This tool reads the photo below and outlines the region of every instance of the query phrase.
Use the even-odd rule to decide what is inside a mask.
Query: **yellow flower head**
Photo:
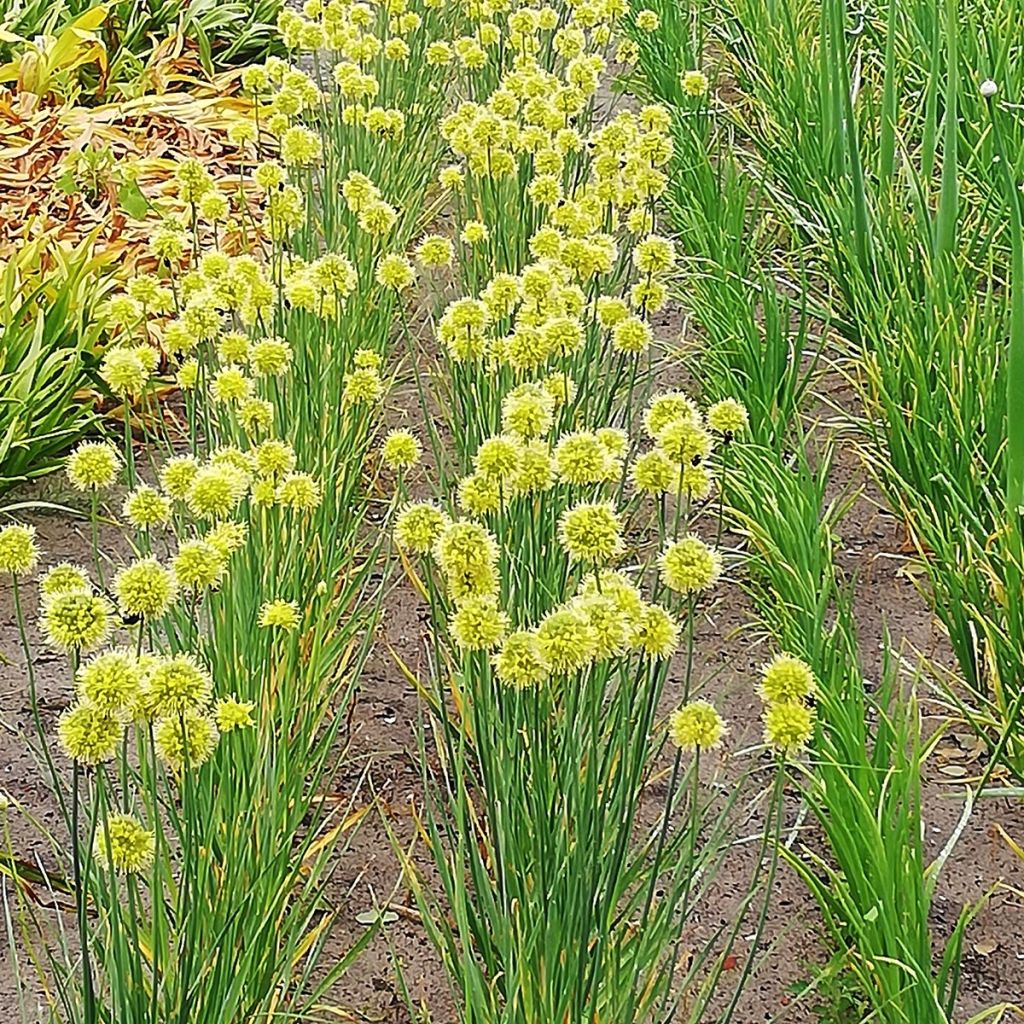
[[[59,720],[57,729],[58,741],[65,754],[73,760],[85,765],[94,765],[113,757],[122,739],[124,727],[119,717],[92,704],[81,703],[63,713]]]
[[[670,489],[679,469],[657,448],[637,457],[631,469],[631,478],[637,490],[656,496],[664,493]]]
[[[588,625],[594,646],[593,655],[597,660],[618,657],[627,651],[630,633],[630,624],[628,616],[613,596],[593,591],[586,595],[575,598],[571,603],[572,608],[582,614]]]
[[[634,623],[631,638],[631,645],[653,659],[665,659],[671,657],[678,644],[679,634],[679,625],[664,608],[656,604],[645,605]]]
[[[101,824],[94,841],[94,856],[99,864],[125,874],[139,873],[148,869],[153,862],[155,851],[155,835],[143,827],[135,817],[125,814],[112,814],[107,817],[105,827]]]
[[[58,594],[78,592],[90,593],[92,588],[87,572],[81,567],[65,562],[57,565],[48,570],[40,582],[40,592],[44,600]]]
[[[123,347],[118,347],[109,350],[103,358],[100,368],[100,376],[106,382],[112,393],[118,396],[132,396],[140,394],[144,389],[149,377],[145,363],[136,350]]]
[[[140,694],[142,679],[142,670],[133,652],[127,648],[116,648],[97,655],[79,669],[76,680],[76,688],[81,700],[111,714],[132,713],[136,708]]]
[[[502,492],[499,480],[477,472],[462,479],[459,484],[457,494],[459,507],[470,515],[481,516],[497,511],[502,506]]]
[[[35,527],[13,524],[0,529],[0,572],[10,573],[14,576],[26,575],[34,569],[38,561],[39,551],[35,541]]]
[[[235,466],[224,464],[206,466],[198,469],[193,478],[185,497],[188,508],[198,519],[222,519],[231,514],[239,504],[248,486],[248,481]]]
[[[764,741],[777,752],[786,755],[797,753],[808,743],[813,734],[814,724],[814,711],[803,703],[798,701],[782,701],[768,705],[764,715]]]
[[[683,751],[711,749],[718,746],[726,731],[724,722],[712,704],[704,700],[693,700],[674,712],[670,717],[669,728],[672,741]]]
[[[724,399],[715,403],[708,409],[707,418],[708,426],[717,433],[721,434],[728,440],[745,430],[748,424],[748,414],[746,408],[740,403],[733,399]]]
[[[608,478],[609,453],[595,433],[582,431],[562,436],[555,448],[554,453],[556,471],[560,479],[568,483],[579,485],[600,483]]]
[[[216,547],[204,540],[190,540],[181,544],[177,553],[172,561],[172,568],[179,585],[187,589],[202,590],[218,586],[226,568],[226,561],[223,555]]]
[[[103,442],[82,442],[68,458],[66,466],[69,482],[79,490],[97,490],[107,488],[115,481],[120,465],[120,458],[113,446]]]
[[[215,721],[209,715],[190,709],[182,715],[165,718],[157,723],[154,738],[154,744],[159,758],[174,771],[195,770],[211,757],[220,736]]]
[[[260,476],[275,478],[292,471],[295,467],[296,461],[296,455],[291,445],[276,439],[270,439],[263,442],[255,449],[254,456],[255,468]]]
[[[703,427],[684,417],[671,421],[657,435],[657,445],[669,459],[680,466],[704,459],[710,454],[712,443],[711,437]]]
[[[251,714],[255,706],[253,702],[238,701],[234,696],[230,696],[217,702],[214,715],[218,731],[222,734],[238,729],[252,728],[254,724]]]
[[[716,581],[721,572],[721,556],[695,535],[690,535],[669,545],[660,557],[661,577],[666,586],[679,593],[690,594],[706,590]]]
[[[271,337],[259,340],[252,345],[248,352],[248,360],[253,372],[256,377],[280,376],[286,373],[291,365],[292,355],[292,350],[290,345],[282,339]]]
[[[458,606],[449,623],[452,635],[459,646],[467,650],[491,650],[501,642],[508,629],[508,616],[498,608],[496,599],[492,596],[468,597]]]
[[[606,565],[616,560],[625,548],[621,538],[621,522],[612,504],[607,502],[580,503],[565,511],[560,519],[559,540],[572,561],[583,562],[596,566]]]
[[[681,81],[684,92],[689,96],[695,98],[702,96],[707,92],[709,83],[706,75],[702,72],[698,70],[688,70],[681,73]]]
[[[669,392],[654,397],[645,413],[644,420],[645,429],[650,437],[656,438],[665,427],[676,420],[684,419],[696,424],[700,421],[699,413],[694,403],[683,392]]]
[[[132,526],[140,529],[160,525],[169,521],[171,508],[169,500],[152,487],[142,483],[125,498],[122,510],[124,516]]]
[[[482,442],[476,454],[474,462],[477,472],[486,478],[499,482],[506,480],[515,475],[521,463],[522,451],[521,443],[514,435],[497,435]]]
[[[595,639],[586,617],[578,610],[568,606],[564,606],[549,613],[541,622],[536,632],[537,643],[542,657],[550,664],[552,673],[560,675],[570,675],[586,667],[596,655]]]
[[[383,395],[383,384],[377,370],[370,368],[357,368],[344,375],[344,387],[342,399],[344,405],[350,405],[363,403],[370,404],[376,403]]]
[[[519,631],[508,636],[492,660],[497,678],[503,683],[518,688],[524,688],[540,684],[548,678],[552,668],[541,652],[536,635],[528,631]]]
[[[212,696],[212,682],[209,674],[191,655],[183,653],[170,656],[159,656],[151,662],[142,682],[142,693],[143,705],[148,716],[154,718],[177,715],[192,709],[205,709]]]
[[[310,511],[319,506],[322,497],[318,483],[310,474],[298,472],[291,472],[281,482],[276,493],[276,499],[282,506],[299,511]]]
[[[119,570],[114,581],[114,590],[121,613],[127,617],[138,616],[150,619],[163,615],[173,603],[177,595],[177,582],[173,574],[152,556],[137,561]]]
[[[112,627],[111,618],[112,610],[110,604],[102,597],[83,591],[73,591],[55,594],[44,602],[41,627],[47,642],[56,650],[68,653],[74,651],[85,653],[102,645],[108,637]]]
[[[295,629],[299,624],[300,619],[298,607],[296,602],[279,599],[263,604],[261,611],[259,623],[262,628],[273,628],[288,631]]]
[[[190,456],[180,456],[169,459],[160,472],[160,482],[167,493],[174,499],[183,500],[188,492],[199,468],[198,462]]]
[[[394,531],[396,541],[401,547],[419,554],[427,554],[450,523],[445,513],[433,504],[424,502],[407,505],[397,516]]]
[[[402,291],[414,284],[416,277],[415,271],[411,263],[403,254],[397,253],[383,255],[378,263],[376,273],[376,280],[382,287]]]
[[[812,670],[804,661],[782,652],[764,667],[761,682],[758,688],[759,695],[766,703],[794,702],[802,701],[812,696],[816,688],[816,681]]]
[[[542,436],[548,433],[553,423],[554,401],[541,385],[533,382],[528,382],[518,386],[507,394],[502,401],[502,425],[504,430],[525,439]]]
[[[421,450],[417,438],[408,430],[400,429],[391,431],[384,440],[381,451],[381,456],[385,464],[391,468],[396,470],[408,468],[414,465],[419,461]]]
[[[453,248],[451,242],[442,235],[429,235],[422,239],[416,250],[416,257],[422,266],[432,268],[447,266],[451,263],[453,256]]]

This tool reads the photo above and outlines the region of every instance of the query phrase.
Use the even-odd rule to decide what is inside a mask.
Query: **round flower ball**
[[[662,580],[670,589],[685,594],[697,593],[708,589],[718,578],[721,572],[721,556],[697,536],[689,535],[669,545],[659,558]]]

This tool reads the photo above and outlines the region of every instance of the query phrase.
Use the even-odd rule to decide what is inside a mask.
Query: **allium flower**
[[[155,850],[155,835],[143,827],[135,817],[124,814],[112,814],[107,819],[105,828],[101,826],[94,841],[94,856],[99,864],[124,874],[137,873],[147,870],[153,862]]]
[[[179,585],[188,589],[200,590],[217,587],[226,568],[224,555],[206,540],[191,540],[180,545],[178,552],[172,560],[172,568]]]
[[[713,705],[704,700],[693,700],[677,710],[670,716],[669,729],[672,740],[681,750],[710,749],[718,746],[726,730],[723,720]]]
[[[696,98],[704,95],[708,89],[708,80],[706,75],[702,72],[698,70],[689,70],[683,72],[681,76],[682,87],[684,91],[688,96]]]
[[[195,770],[211,757],[218,741],[219,734],[215,721],[209,716],[196,711],[186,711],[183,715],[165,718],[158,722],[154,735],[154,744],[159,758],[174,771]]]
[[[586,667],[595,657],[595,641],[587,619],[581,612],[570,607],[562,607],[551,612],[542,620],[536,632],[536,639],[542,657],[550,664],[552,673],[560,675],[570,675]]]
[[[655,235],[650,236],[638,242],[633,251],[633,260],[636,267],[641,273],[655,277],[669,273],[675,265],[676,257],[674,244],[668,239]]]
[[[613,562],[624,550],[621,534],[621,522],[612,504],[605,502],[579,504],[565,511],[560,519],[559,536],[560,542],[572,560],[598,566]]]
[[[414,284],[416,277],[413,266],[403,254],[397,253],[391,253],[381,257],[378,263],[376,273],[376,282],[383,287],[401,291]]]
[[[183,654],[159,657],[150,665],[143,681],[143,701],[148,717],[155,718],[177,715],[192,709],[204,709],[212,697],[212,681],[208,672],[190,654]]]
[[[416,257],[423,267],[440,267],[450,265],[453,257],[453,246],[448,239],[440,235],[430,235],[422,239],[416,250]]]
[[[112,610],[110,604],[102,597],[83,591],[74,591],[56,594],[44,602],[41,627],[47,642],[56,650],[67,653],[74,651],[85,653],[95,649],[103,644],[109,636],[112,627],[111,618]]]
[[[57,728],[58,741],[63,751],[69,758],[82,764],[93,765],[113,758],[123,736],[124,727],[119,717],[91,704],[79,704],[64,712],[59,720]]]
[[[290,345],[282,339],[276,338],[265,338],[254,343],[249,350],[248,359],[254,374],[259,377],[272,376],[280,376],[287,372],[292,360],[292,350]]]
[[[508,629],[508,616],[498,608],[496,600],[492,595],[484,597],[469,597],[460,604],[450,621],[450,629],[458,645],[467,650],[491,650],[500,643]]]
[[[710,435],[699,425],[685,418],[681,418],[668,423],[657,435],[658,446],[670,460],[681,466],[707,457],[710,453],[712,444]]]
[[[608,453],[594,432],[578,432],[562,436],[555,448],[554,455],[556,472],[561,480],[578,485],[599,483],[606,479],[609,459]]]
[[[480,445],[474,459],[474,464],[478,473],[487,478],[500,482],[508,479],[516,473],[519,467],[522,449],[518,439],[510,435],[498,435],[487,439]]]
[[[502,429],[525,439],[546,435],[553,424],[554,402],[540,384],[529,382],[520,385],[507,394],[502,401]]]
[[[816,681],[812,670],[804,661],[787,654],[777,654],[764,668],[761,682],[758,688],[759,695],[766,703],[794,702],[806,700],[813,694],[816,688]]]
[[[671,657],[678,644],[679,634],[679,625],[664,608],[656,604],[645,606],[635,621],[631,636],[631,645],[653,659],[663,659]]]
[[[482,222],[477,220],[470,220],[465,223],[460,236],[462,241],[466,244],[472,246],[480,244],[487,241],[490,236],[489,228]]]
[[[171,512],[170,501],[151,486],[141,484],[125,498],[122,510],[124,516],[133,527],[140,528],[147,528],[165,523],[169,520]]]
[[[594,647],[592,656],[596,659],[605,659],[617,657],[625,653],[628,647],[630,631],[630,623],[627,615],[612,596],[590,591],[587,595],[575,598],[571,603],[572,608],[582,614],[588,624]]]
[[[163,615],[173,603],[177,595],[177,582],[173,574],[152,556],[137,561],[119,571],[114,580],[114,590],[121,613],[127,616],[140,616],[150,619]]]
[[[180,456],[169,459],[160,472],[160,481],[162,486],[172,498],[180,500],[184,499],[199,469],[199,464],[195,459],[189,456]]]
[[[210,386],[210,393],[216,401],[226,403],[238,403],[248,398],[252,394],[253,382],[241,370],[236,367],[231,366],[220,370],[215,374]]]
[[[358,368],[344,375],[342,401],[344,405],[350,405],[362,403],[371,404],[376,403],[383,395],[383,384],[377,370],[369,368]]]
[[[66,466],[69,482],[79,490],[97,490],[107,488],[115,481],[120,465],[120,458],[117,452],[111,445],[101,442],[82,442],[68,458]]]
[[[684,594],[696,593],[708,589],[717,579],[721,572],[721,558],[718,552],[711,548],[695,535],[690,535],[669,545],[660,557],[661,579],[671,589]]]
[[[649,324],[637,316],[630,316],[616,324],[612,331],[612,341],[613,347],[617,352],[633,354],[645,352],[651,345],[653,338],[653,333]]]
[[[704,499],[711,493],[712,479],[706,463],[702,462],[695,465],[691,464],[683,466],[679,471],[677,489],[692,500],[700,501]]]
[[[474,516],[481,516],[500,510],[502,503],[502,491],[498,480],[479,473],[474,473],[462,479],[458,486],[457,496],[459,508]]]
[[[127,648],[115,648],[95,656],[79,669],[76,680],[76,689],[82,701],[110,714],[134,711],[138,700],[142,681],[142,673],[137,659],[132,651]]]
[[[389,432],[382,445],[381,456],[386,465],[395,470],[411,467],[419,461],[421,448],[417,438],[409,430],[400,429]]]
[[[281,481],[276,493],[276,499],[282,506],[300,511],[310,511],[319,506],[321,499],[321,494],[319,486],[314,478],[309,474],[292,472]]]
[[[427,554],[450,523],[447,515],[433,504],[424,502],[407,505],[396,517],[394,532],[396,541],[401,547],[419,554]]]
[[[227,520],[219,523],[204,535],[203,540],[219,552],[225,562],[229,559],[231,555],[245,544],[248,534],[248,528],[247,523]]]
[[[40,582],[40,591],[44,600],[58,594],[74,592],[81,592],[90,593],[92,588],[87,572],[79,566],[64,562],[52,567],[42,578]]]
[[[631,478],[637,490],[657,496],[664,493],[670,489],[678,473],[678,469],[658,448],[637,457],[631,469]]]
[[[209,465],[201,468],[196,472],[185,496],[186,506],[199,519],[220,519],[229,516],[237,507],[247,487],[247,481],[234,467],[225,465]]]
[[[654,397],[644,415],[645,428],[650,437],[656,438],[667,425],[679,419],[685,419],[699,424],[699,413],[696,406],[688,396],[681,392],[669,392]]]
[[[541,441],[526,441],[522,447],[519,470],[512,484],[516,491],[524,494],[540,492],[548,489],[553,486],[555,479],[553,459],[547,445]]]
[[[709,427],[729,439],[745,430],[748,424],[748,414],[746,408],[740,403],[733,399],[724,399],[710,406],[707,415],[707,422]]]
[[[645,32],[651,32],[656,31],[660,24],[660,19],[657,13],[649,9],[642,9],[636,13],[635,18],[636,27]]]
[[[144,389],[149,378],[149,374],[143,360],[135,349],[119,347],[108,350],[103,359],[100,367],[100,377],[106,382],[112,393],[118,396],[132,396],[140,394]]]
[[[274,478],[289,473],[295,468],[296,458],[294,450],[291,445],[276,439],[268,439],[260,444],[255,450],[254,457],[256,470],[261,476]]]
[[[230,696],[217,702],[214,715],[218,731],[222,734],[239,729],[251,728],[255,724],[252,718],[252,712],[255,706],[253,702],[238,701],[234,696]]]
[[[0,572],[5,572],[17,576],[26,575],[34,569],[38,561],[39,551],[35,541],[35,527],[13,524],[0,529]]]
[[[814,711],[800,701],[781,701],[769,705],[764,715],[764,741],[776,751],[785,755],[796,753],[806,745],[812,736],[814,727]]]
[[[298,606],[295,602],[277,599],[264,604],[261,610],[259,623],[262,628],[274,628],[286,631],[294,630],[299,624],[300,619]]]
[[[492,660],[497,678],[503,683],[518,688],[524,688],[542,683],[549,677],[551,666],[541,652],[536,635],[528,631],[519,631],[508,636]]]

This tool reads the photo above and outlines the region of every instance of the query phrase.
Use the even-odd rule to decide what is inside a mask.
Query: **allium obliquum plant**
[[[267,99],[252,124],[233,127],[235,141],[249,148],[238,177],[213,178],[197,160],[182,161],[171,182],[182,217],[168,216],[152,236],[150,259],[106,305],[111,343],[99,374],[120,407],[124,446],[90,442],[71,456],[68,475],[89,496],[93,523],[108,513],[107,489],[120,477],[129,488],[120,510],[134,555],[125,565],[101,551],[96,528],[90,569],[61,567],[44,581],[41,622],[47,641],[66,650],[78,700],[59,725],[57,754],[49,724],[39,719],[38,740],[71,836],[68,872],[79,924],[77,940],[42,944],[40,974],[56,1018],[70,1020],[239,1020],[272,1013],[307,1014],[359,945],[325,969],[319,959],[335,913],[325,894],[329,859],[357,816],[344,800],[329,799],[330,779],[344,757],[338,733],[374,624],[380,586],[374,585],[378,540],[361,529],[369,491],[364,471],[390,375],[384,362],[393,291],[376,266],[390,245],[403,246],[422,197],[422,178],[384,178],[395,167],[383,148],[401,131],[377,132],[370,70],[360,70],[366,87],[346,116],[306,72],[274,60],[244,76],[252,91]],[[405,12],[400,24],[371,8],[369,22],[336,3],[310,13],[300,27],[309,49],[377,53],[385,30],[394,74],[379,78],[398,96],[406,62],[397,43],[435,15]],[[5,569],[21,576],[33,567],[18,555],[25,536],[5,534]],[[412,210],[403,222],[367,173],[376,167],[389,192]],[[431,156],[415,150],[421,175],[435,173]],[[359,158],[375,154],[378,163],[355,170]],[[297,26],[285,16],[285,36]]]
[[[457,516],[451,504],[411,503],[396,516],[394,535],[413,579],[428,599],[436,638],[432,654],[433,684],[420,683],[431,713],[433,750],[424,749],[426,802],[420,828],[439,880],[435,887],[407,860],[407,876],[446,968],[464,1021],[619,1018],[641,1021],[679,1013],[687,1020],[731,1019],[749,964],[738,973],[734,990],[710,1007],[741,926],[762,930],[775,863],[774,842],[781,816],[781,771],[761,793],[762,836],[756,874],[731,923],[697,939],[694,926],[716,873],[750,808],[737,807],[739,786],[724,800],[707,785],[726,727],[713,703],[699,694],[700,658],[694,630],[721,572],[721,554],[695,533],[702,498],[678,482],[742,427],[742,409],[734,404],[708,410],[719,442],[693,404],[680,392],[656,396],[644,417],[647,450],[624,462],[629,445],[622,430],[571,430],[514,430],[482,442],[471,479],[489,483],[499,496],[497,506]],[[811,733],[813,717],[803,693],[766,704],[766,740],[782,757],[799,749]],[[678,703],[665,725],[664,699]]]

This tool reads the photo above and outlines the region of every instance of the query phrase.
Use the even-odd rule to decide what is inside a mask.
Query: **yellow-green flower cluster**
[[[805,747],[813,735],[815,715],[810,702],[816,690],[816,681],[812,670],[804,661],[782,652],[764,666],[757,692],[764,704],[763,722],[765,742],[781,756],[793,755]]]

